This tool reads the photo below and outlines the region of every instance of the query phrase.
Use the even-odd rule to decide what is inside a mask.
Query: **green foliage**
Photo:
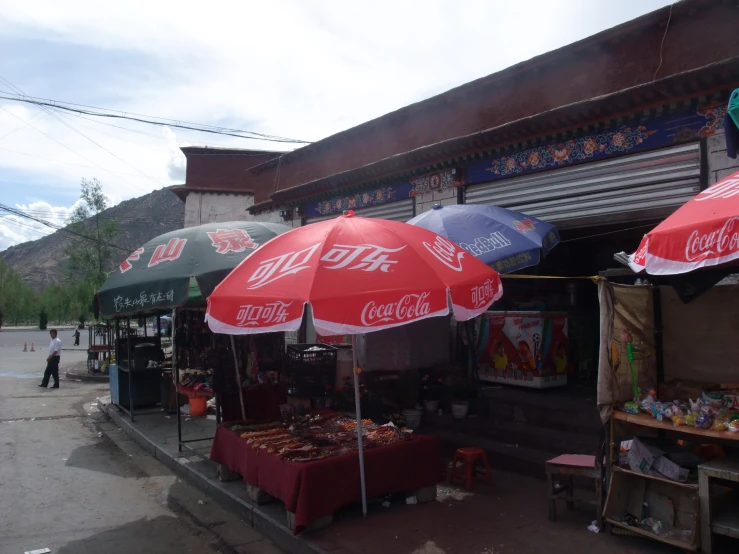
[[[73,280],[67,285],[51,285],[40,291],[36,291],[25,285],[16,271],[11,268],[4,259],[0,259],[0,324],[17,326],[40,323],[41,312],[46,313],[46,322],[52,321],[62,323],[77,321],[81,323],[90,319],[92,305],[91,301],[95,288],[91,282],[84,280]]]
[[[39,329],[42,330],[47,330],[48,316],[47,312],[43,308],[39,314]]]
[[[102,184],[94,177],[92,180],[82,179],[81,184],[81,198],[84,203],[76,207],[68,221],[69,228],[75,232],[88,238],[75,237],[65,249],[65,254],[69,257],[70,269],[75,273],[80,274],[97,289],[106,281],[107,271],[114,254],[111,244],[118,234],[118,225],[114,222],[107,219],[103,213],[108,206],[102,190]]]
[[[27,288],[22,282],[19,276],[7,263],[4,259],[0,259],[0,326],[2,326],[3,322],[7,325],[17,319],[24,310],[29,296]]]

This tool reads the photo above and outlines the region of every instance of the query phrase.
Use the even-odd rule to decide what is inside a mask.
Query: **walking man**
[[[54,383],[51,388],[59,388],[59,365],[62,346],[61,340],[57,338],[57,331],[53,328],[50,332],[51,340],[49,347],[46,367],[43,378],[42,383],[37,386],[45,388],[48,386],[50,377],[53,377]]]
[[[74,344],[74,346],[78,346],[79,344],[80,336],[80,332],[78,328],[75,328],[75,331],[73,336],[75,341]]]

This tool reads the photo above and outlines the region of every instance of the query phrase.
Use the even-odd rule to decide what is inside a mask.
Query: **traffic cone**
[[[33,341],[31,347],[30,352],[35,352],[34,344]]]
[[[27,343],[24,343],[23,353],[24,352],[28,352]]]

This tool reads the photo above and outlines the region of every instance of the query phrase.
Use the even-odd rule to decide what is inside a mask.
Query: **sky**
[[[617,2],[570,0],[566,3],[547,0],[377,0],[373,2],[314,0],[175,2],[164,0],[109,2],[78,0],[35,0],[31,2],[0,0],[0,94],[21,94],[127,112],[314,141],[609,28],[671,3],[665,0],[624,0]],[[184,183],[186,160],[178,148],[189,145],[286,150],[292,145],[213,135],[187,130],[47,111],[28,104],[0,99],[0,201],[60,225],[78,202],[81,178],[99,178],[111,205],[165,186]],[[52,231],[23,219],[0,214],[0,250]]]

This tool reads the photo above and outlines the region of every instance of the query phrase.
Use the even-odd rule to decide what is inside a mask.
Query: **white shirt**
[[[51,340],[49,347],[49,356],[61,356],[62,343],[59,338],[55,338]]]

